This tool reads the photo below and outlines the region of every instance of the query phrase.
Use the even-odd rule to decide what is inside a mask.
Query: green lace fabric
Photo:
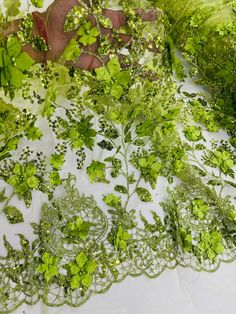
[[[165,32],[161,13],[156,22],[142,22],[133,9],[139,7],[148,8],[145,3],[133,3],[122,6],[128,18],[127,28],[119,31],[133,34],[129,44],[113,48],[105,44],[99,52],[103,55],[112,49],[109,63],[93,71],[86,71],[64,66],[62,61],[37,64],[21,49],[23,35],[29,33],[30,18],[27,13],[18,32],[1,39],[0,58],[1,83],[0,116],[0,206],[1,210],[0,305],[0,313],[10,313],[22,304],[34,305],[41,299],[47,306],[80,306],[96,293],[104,293],[115,283],[122,281],[127,276],[145,275],[151,278],[157,277],[166,269],[172,269],[179,265],[209,272],[217,270],[221,262],[232,262],[236,256],[236,241],[235,180],[236,150],[235,120],[214,109],[214,102],[202,93],[190,93],[185,91],[181,84],[174,82],[170,64],[171,57],[165,44]],[[62,57],[72,61],[81,53],[79,43],[91,43],[100,35],[86,20],[78,26],[78,20],[71,17],[91,10],[98,22],[107,26],[109,21],[101,15],[101,7],[106,7],[108,3],[95,1],[93,6],[84,10],[76,6],[68,13],[65,27],[78,29],[78,35],[65,50]],[[4,1],[9,16],[17,14],[18,2],[9,7],[9,1]],[[158,47],[158,52],[147,49],[154,44]],[[2,15],[1,25],[6,25],[6,15]],[[118,56],[123,53],[122,61]]]
[[[235,0],[214,0],[210,1],[206,0],[156,0],[156,5],[161,7],[167,14],[169,18],[169,25],[170,35],[173,40],[182,50],[186,58],[194,65],[190,72],[194,76],[199,79],[197,74],[201,73],[200,80],[211,88],[215,97],[216,107],[230,115],[235,115],[236,105],[236,84],[235,86],[236,77],[236,4]]]

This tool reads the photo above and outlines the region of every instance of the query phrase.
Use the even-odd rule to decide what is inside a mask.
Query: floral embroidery
[[[33,237],[28,240],[25,234],[16,234],[21,248],[15,248],[3,234],[3,244],[6,254],[0,258],[0,277],[5,279],[0,282],[0,313],[9,313],[23,303],[34,305],[40,298],[49,306],[60,306],[64,304],[79,306],[88,300],[92,294],[105,292],[115,283],[124,280],[127,275],[138,276],[144,274],[151,278],[157,277],[167,268],[172,269],[178,265],[206,271],[216,270],[222,261],[227,262],[235,259],[236,212],[234,199],[236,154],[235,149],[235,118],[218,109],[221,105],[221,100],[213,101],[201,94],[187,93],[182,86],[177,87],[171,76],[171,70],[175,69],[183,79],[184,69],[174,53],[174,42],[170,39],[166,40],[161,17],[154,23],[145,22],[135,13],[138,3],[134,0],[133,5],[121,2],[127,17],[127,25],[118,29],[110,29],[115,45],[108,36],[100,33],[101,27],[112,28],[111,20],[102,15],[105,2],[95,1],[93,6],[86,5],[73,7],[67,14],[64,26],[64,32],[75,31],[76,36],[69,41],[57,63],[48,60],[46,65],[36,64],[28,55],[21,51],[21,45],[41,42],[32,35],[32,19],[27,14],[21,23],[17,33],[1,39],[0,56],[1,87],[5,93],[0,100],[0,212],[3,216],[2,222],[15,234],[16,224],[27,225],[27,208],[38,214],[41,220],[32,222]],[[68,60],[71,65],[94,42],[100,43],[97,56],[99,60],[109,54],[110,61],[93,71],[86,71],[64,65]],[[202,43],[192,35],[183,48],[195,57]],[[19,2],[4,1],[9,17],[19,13]],[[191,29],[195,30],[207,15],[197,14],[190,19]],[[209,140],[221,128],[228,132],[224,140]],[[122,33],[131,36],[127,44],[121,41]],[[34,6],[41,7],[43,1],[30,1]],[[223,26],[216,31],[222,35],[227,31]],[[94,16],[93,25],[89,20],[88,16]],[[229,186],[232,194],[226,193]],[[162,203],[157,199],[163,196]]]
[[[58,269],[56,265],[58,261],[58,258],[54,256],[51,256],[48,252],[44,253],[42,257],[42,261],[43,263],[38,265],[37,270],[39,273],[43,273],[45,279],[48,281],[55,276],[58,275]]]

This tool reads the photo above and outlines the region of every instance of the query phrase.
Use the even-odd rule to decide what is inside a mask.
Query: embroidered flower
[[[184,131],[185,137],[190,141],[199,141],[202,137],[202,131],[201,127],[195,126],[189,126],[184,129]]]
[[[85,222],[81,217],[78,217],[74,220],[76,221],[72,221],[67,224],[66,228],[71,236],[80,238],[81,240],[85,240],[87,237],[88,236],[91,225],[89,222]]]
[[[28,69],[32,65],[36,62],[25,52],[21,52],[21,46],[19,40],[14,36],[12,35],[8,37],[5,47],[0,47],[0,85],[7,90],[8,87],[19,88],[22,86],[23,79],[25,78],[24,71]]]
[[[209,206],[205,203],[203,199],[194,199],[191,204],[191,209],[193,213],[197,218],[201,219],[205,218],[206,213],[209,211]]]
[[[97,263],[93,260],[88,257],[82,250],[76,257],[75,262],[73,262],[69,263],[66,267],[68,269],[69,273],[71,276],[70,281],[70,285],[71,289],[76,289],[82,287],[84,287],[88,289],[92,284],[93,280],[93,275],[97,267]]]
[[[199,250],[207,254],[208,258],[209,258],[212,260],[214,260],[218,254],[220,254],[224,252],[224,246],[222,240],[222,236],[219,232],[215,231],[211,232],[202,232],[201,235],[201,241],[199,242],[197,248],[198,246]]]
[[[131,80],[130,72],[127,70],[122,71],[120,65],[119,61],[117,57],[111,59],[105,67],[100,67],[95,70],[97,79],[103,82],[105,86],[105,90],[117,99],[120,99],[123,94],[125,86],[126,87],[127,87]]]
[[[98,28],[95,26],[93,26],[91,22],[86,22],[80,26],[77,32],[77,35],[79,35],[79,42],[83,44],[85,46],[90,45],[96,42],[97,38],[99,34]]]
[[[229,169],[233,168],[235,164],[234,160],[231,157],[231,155],[229,151],[223,150],[217,150],[214,152],[214,156],[212,160],[212,163],[217,166],[225,173],[227,173]]]
[[[42,259],[43,263],[39,264],[37,268],[37,272],[42,273],[43,273],[44,277],[47,280],[45,281],[50,281],[54,276],[58,275],[58,269],[57,265],[56,265],[58,261],[58,257],[53,256],[46,252],[45,252],[42,257]]]
[[[28,190],[34,189],[38,189],[40,181],[38,177],[37,176],[37,170],[36,166],[32,163],[26,163],[24,164],[16,163],[12,171],[12,175],[8,178],[7,183],[8,183],[13,186],[16,192],[20,197],[24,197],[24,194],[28,192]]]
[[[127,242],[130,240],[131,236],[128,232],[124,230],[122,226],[119,226],[115,239],[115,246],[121,250],[123,250],[125,251],[127,247]]]

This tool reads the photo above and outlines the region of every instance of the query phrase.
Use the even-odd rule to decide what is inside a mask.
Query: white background
[[[232,314],[236,313],[236,262],[229,264],[222,264],[219,270],[214,273],[198,273],[189,269],[178,268],[174,270],[167,270],[155,279],[148,279],[143,276],[138,278],[132,278],[128,277],[123,283],[114,285],[107,294],[93,296],[86,304],[79,308],[72,308],[65,306],[58,308],[49,308],[40,303],[33,307],[22,306],[14,313],[21,314],[35,314],[46,313],[55,314],[57,313],[70,314],[78,313],[83,314]],[[53,1],[45,1],[45,7]],[[27,5],[27,1],[22,0],[23,5]],[[193,90],[189,89],[190,93]]]

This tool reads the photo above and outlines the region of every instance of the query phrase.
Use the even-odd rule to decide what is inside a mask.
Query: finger
[[[84,70],[92,70],[103,65],[101,61],[95,56],[91,55],[87,53],[83,53],[76,61],[75,63],[71,62],[67,62],[66,64],[67,66],[71,66]]]
[[[123,11],[119,10],[103,9],[102,12],[104,16],[110,19],[113,28],[119,28],[127,23],[127,18],[124,14]]]
[[[147,21],[155,21],[157,19],[158,13],[160,11],[154,10],[146,11],[142,9],[137,9],[137,12],[140,16],[144,22]]]
[[[109,18],[112,24],[113,28],[120,28],[121,26],[125,26],[127,23],[128,18],[127,17],[124,13],[123,11],[119,10],[103,9],[102,11],[103,15]],[[154,21],[156,20],[158,15],[161,11],[159,10],[154,10],[146,11],[142,9],[137,9],[136,11],[139,16],[141,17],[144,22],[147,21]]]

